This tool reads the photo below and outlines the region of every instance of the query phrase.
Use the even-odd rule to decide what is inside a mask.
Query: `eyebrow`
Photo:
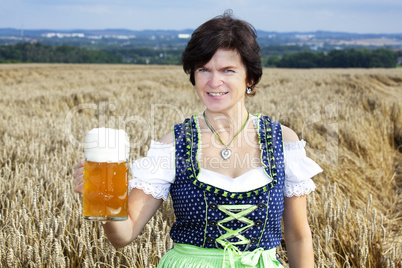
[[[229,66],[225,66],[218,69],[219,70],[235,69],[238,69],[238,67],[233,65],[227,65]],[[203,65],[199,67],[195,68],[196,69],[211,69],[205,66],[208,64],[204,64],[206,65]]]
[[[236,69],[239,67],[233,66],[229,65],[231,66],[227,66],[220,69]]]

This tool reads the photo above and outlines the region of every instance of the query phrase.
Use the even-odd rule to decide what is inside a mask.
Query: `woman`
[[[157,142],[152,142],[147,157],[138,160],[131,166],[134,178],[130,180],[129,219],[123,222],[108,222],[103,225],[107,237],[115,247],[122,247],[132,242],[170,193],[173,201],[176,218],[170,233],[175,245],[162,259],[158,267],[282,267],[276,258],[275,248],[280,244],[282,231],[280,223],[283,215],[285,239],[290,267],[314,267],[311,231],[307,222],[306,195],[316,188],[310,177],[322,171],[318,165],[305,155],[304,141],[300,141],[294,131],[261,115],[250,115],[245,106],[245,98],[255,94],[257,85],[262,75],[262,67],[254,28],[246,22],[233,18],[228,11],[223,16],[217,17],[201,25],[193,34],[182,56],[183,67],[195,89],[200,101],[206,106],[202,116],[195,115],[174,127],[173,131]],[[76,166],[74,175],[77,192],[83,193],[82,179],[83,159]],[[170,167],[149,167],[149,163],[161,163],[158,159],[170,159]]]

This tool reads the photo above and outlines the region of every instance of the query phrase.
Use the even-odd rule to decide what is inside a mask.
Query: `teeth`
[[[226,92],[224,93],[208,93],[209,95],[214,96],[221,96],[225,94],[226,94]]]

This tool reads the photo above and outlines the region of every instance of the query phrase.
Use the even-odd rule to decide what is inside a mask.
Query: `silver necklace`
[[[229,159],[232,153],[232,152],[228,147],[235,139],[240,133],[244,128],[249,118],[249,113],[247,113],[247,117],[239,131],[236,134],[228,144],[225,144],[221,139],[219,135],[212,126],[209,122],[205,114],[205,110],[203,113],[203,115],[204,119],[206,123],[206,124],[213,134],[214,134],[221,144],[225,146],[225,148],[221,150],[221,154],[222,158],[226,160]]]

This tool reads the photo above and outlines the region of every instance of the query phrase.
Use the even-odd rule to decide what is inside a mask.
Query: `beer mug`
[[[129,139],[127,133],[123,130],[118,130],[107,128],[94,128],[86,134],[84,147],[85,161],[83,176],[84,193],[83,196],[83,214],[84,218],[89,220],[110,221],[119,221],[126,220],[128,216],[127,208],[128,204],[128,167],[127,162],[129,155]]]

